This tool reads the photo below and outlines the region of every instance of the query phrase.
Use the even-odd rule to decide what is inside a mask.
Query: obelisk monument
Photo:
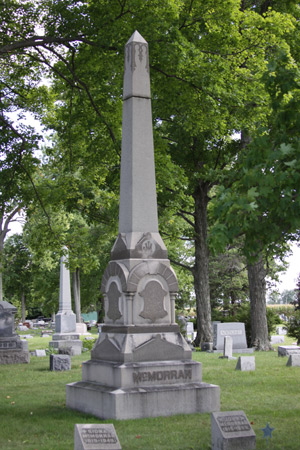
[[[219,411],[220,405],[219,386],[202,383],[201,364],[193,361],[191,349],[181,334],[175,320],[175,297],[178,287],[176,276],[167,257],[167,251],[158,230],[150,86],[148,44],[136,30],[125,46],[125,63],[123,97],[123,116],[119,224],[119,233],[111,253],[111,259],[103,276],[101,288],[105,298],[105,319],[102,331],[91,353],[91,359],[82,365],[82,381],[67,385],[66,396],[67,407],[93,414],[104,419],[123,419],[172,415],[174,414]]]
[[[72,310],[70,279],[70,274],[69,270],[66,266],[67,259],[66,255],[68,251],[67,248],[63,248],[65,253],[60,260],[60,279],[59,302],[59,310],[55,317],[55,333],[52,338],[52,341],[49,342],[49,346],[62,351],[64,350],[72,355],[76,355],[81,354],[82,346],[82,342],[78,333],[76,333],[76,316]]]

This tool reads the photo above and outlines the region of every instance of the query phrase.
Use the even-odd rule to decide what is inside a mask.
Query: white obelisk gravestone
[[[76,331],[76,315],[72,312],[70,279],[70,273],[66,265],[67,256],[63,255],[60,261],[60,280],[59,303],[59,310],[55,317],[55,333],[52,338],[52,340],[49,344],[49,346],[60,350],[64,349],[73,355],[81,354],[82,344],[80,336]],[[65,252],[68,252],[65,247]]]
[[[220,406],[220,394],[218,386],[203,383],[201,379],[201,364],[193,361],[191,349],[181,334],[175,320],[175,297],[178,287],[176,276],[167,257],[167,251],[158,231],[157,209],[151,107],[148,44],[136,30],[125,46],[125,58],[120,196],[119,233],[111,253],[111,259],[101,281],[105,302],[105,322],[100,335],[91,353],[91,359],[83,364],[81,381],[67,385],[66,405],[71,408],[93,414],[100,418],[124,419],[189,413],[218,411]]]

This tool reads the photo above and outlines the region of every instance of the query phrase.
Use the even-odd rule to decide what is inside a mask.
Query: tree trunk
[[[211,308],[210,299],[209,276],[209,252],[207,240],[207,207],[209,199],[208,194],[209,187],[207,183],[200,182],[193,196],[195,204],[195,264],[193,269],[194,283],[196,299],[197,321],[197,335],[195,341],[195,345],[198,346],[205,342],[213,342],[211,320]]]
[[[26,318],[26,298],[24,292],[22,292],[21,297],[21,321],[23,324]]]
[[[76,272],[72,272],[72,284],[73,290],[74,304],[76,317],[76,321],[77,323],[81,323],[81,311],[80,292],[80,275],[79,268],[76,268]]]
[[[2,263],[3,259],[3,253],[4,243],[5,233],[1,231],[0,234],[0,301],[4,300],[3,299],[3,278],[2,273],[3,265]]]
[[[251,323],[251,345],[257,350],[270,351],[272,348],[269,341],[266,311],[266,286],[265,277],[266,275],[264,267],[262,255],[260,254],[258,261],[252,263],[248,263],[248,275],[250,299]]]

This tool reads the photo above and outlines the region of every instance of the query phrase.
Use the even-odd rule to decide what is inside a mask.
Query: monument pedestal
[[[178,414],[187,414],[220,411],[220,394],[218,386],[205,383],[201,381],[201,363],[191,361],[185,362],[180,361],[132,363],[118,364],[91,360],[83,364],[83,372],[82,381],[67,385],[66,396],[66,403],[68,407],[94,415],[102,419],[131,419],[147,417],[168,416]]]
[[[29,363],[30,359],[28,348],[28,343],[20,340],[19,336],[14,336],[12,337],[0,338],[0,364],[8,364]]]
[[[76,333],[55,333],[52,337],[52,341],[49,342],[49,346],[51,349],[51,347],[58,350],[67,350],[72,356],[76,355],[80,355],[82,351],[82,342],[80,339],[80,335]]]

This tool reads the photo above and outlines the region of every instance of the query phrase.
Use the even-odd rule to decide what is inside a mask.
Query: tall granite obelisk
[[[52,338],[52,341],[49,342],[49,346],[59,350],[68,352],[72,355],[76,355],[81,354],[82,346],[82,342],[78,333],[76,333],[76,315],[72,312],[70,279],[70,274],[69,270],[66,266],[67,256],[63,255],[60,260],[60,280],[59,303],[59,310],[55,317],[55,333]],[[67,248],[64,248],[65,252],[67,252]]]
[[[105,322],[100,335],[91,353],[91,359],[83,364],[81,381],[67,385],[66,405],[71,408],[93,414],[101,418],[123,419],[171,415],[175,414],[218,411],[220,406],[220,394],[218,386],[202,383],[201,364],[193,361],[190,348],[181,334],[175,320],[175,297],[178,287],[176,276],[167,257],[167,251],[158,230],[150,87],[148,44],[136,30],[125,46],[125,58],[120,196],[119,233],[111,253],[111,258],[102,280],[102,290],[105,301]]]

